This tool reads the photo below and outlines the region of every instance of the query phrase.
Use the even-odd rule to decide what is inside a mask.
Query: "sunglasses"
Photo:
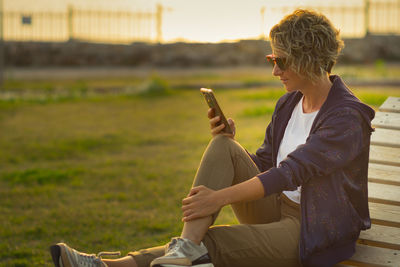
[[[271,65],[273,68],[275,65],[279,65],[278,66],[281,70],[285,70],[286,68],[286,58],[283,58],[277,57],[272,54],[268,55],[266,57],[267,60]]]

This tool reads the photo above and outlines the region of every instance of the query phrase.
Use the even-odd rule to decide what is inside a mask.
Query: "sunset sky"
[[[320,6],[328,3],[331,5],[344,5],[348,6],[361,5],[364,0],[343,0],[327,1],[305,0],[301,1],[295,0],[278,1],[262,0],[204,0],[200,1],[190,0],[33,0],[3,0],[5,10],[31,11],[32,10],[51,11],[56,10],[63,11],[69,5],[82,8],[100,10],[126,10],[147,11],[154,12],[157,4],[161,4],[168,9],[164,12],[163,23],[163,40],[167,42],[171,41],[180,40],[207,42],[217,42],[227,40],[257,38],[263,34],[266,35],[270,28],[282,18],[282,14],[276,14],[272,8],[278,6],[299,6],[316,3]],[[265,15],[263,20],[260,13],[261,7],[265,7]]]

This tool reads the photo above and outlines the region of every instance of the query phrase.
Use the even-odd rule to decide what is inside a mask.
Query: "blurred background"
[[[10,41],[51,41],[62,42],[73,40],[112,43],[129,43],[139,41],[168,43],[177,41],[198,42],[209,42],[236,41],[240,39],[264,39],[271,27],[275,24],[285,15],[296,7],[311,8],[322,12],[328,16],[341,31],[344,37],[364,37],[366,33],[379,34],[398,34],[400,30],[399,19],[400,5],[397,0],[360,0],[318,1],[314,0],[304,1],[291,0],[283,1],[253,0],[248,2],[223,0],[217,1],[206,0],[201,2],[176,0],[151,0],[147,1],[135,0],[60,0],[56,1],[46,0],[38,0],[34,2],[26,0],[20,0],[14,1],[2,0],[4,38]]]
[[[291,0],[283,1],[253,0],[248,2],[223,0],[215,1],[151,0],[147,1],[137,0],[38,0],[34,2],[26,0],[0,0],[0,63],[1,67],[0,82],[8,88],[7,80],[17,80],[21,78],[61,75],[55,69],[51,72],[47,69],[71,67],[68,74],[79,76],[84,75],[81,70],[73,74],[74,67],[95,68],[112,66],[113,70],[106,73],[113,74],[117,68],[165,68],[254,66],[265,67],[264,55],[270,51],[267,37],[270,29],[285,15],[297,8],[307,8],[323,12],[341,32],[342,37],[346,39],[346,47],[341,54],[340,63],[365,64],[382,64],[400,61],[400,0],[377,0],[299,1]],[[28,68],[32,71],[21,72],[20,68]],[[47,68],[44,73],[38,69]]]
[[[213,88],[225,114],[235,119],[237,130],[236,139],[251,153],[261,145],[277,99],[286,92],[278,79],[271,74],[272,69],[265,61],[265,55],[270,53],[268,34],[271,27],[296,8],[308,8],[323,12],[341,32],[346,45],[332,73],[340,75],[359,98],[376,109],[390,96],[400,97],[400,0],[273,1],[267,0],[231,1],[156,0],[0,0],[0,266],[52,266],[48,248],[53,243],[63,241],[79,250],[91,253],[119,250],[124,254],[132,250],[164,244],[173,236],[179,235],[182,226],[180,204],[190,188],[201,156],[210,139],[206,105],[199,91],[200,87]],[[223,209],[217,223],[237,223],[228,206]]]

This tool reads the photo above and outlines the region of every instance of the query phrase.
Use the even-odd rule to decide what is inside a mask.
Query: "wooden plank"
[[[361,266],[400,266],[400,156],[400,125],[400,98],[389,97],[379,109],[372,123],[376,130],[371,137],[370,157],[368,185],[369,191],[369,205],[372,224],[371,229],[366,231],[361,232],[355,255],[350,259],[340,263],[340,265]]]
[[[379,128],[376,128],[371,137],[371,145],[376,145],[394,147],[400,147],[400,131],[396,130]]]
[[[372,202],[385,204],[394,205],[400,206],[400,187],[398,186],[384,184],[374,183],[369,182],[368,187],[369,201]]]
[[[390,112],[395,112],[400,113],[400,98],[398,97],[391,97],[391,96],[387,98],[383,104],[379,107],[379,111]]]
[[[356,253],[348,260],[340,263],[345,264],[356,266],[396,266],[396,267],[400,266],[400,251],[391,249],[377,247],[373,247],[360,244],[357,244],[356,249]]]
[[[379,203],[369,202],[369,207],[370,215],[372,223],[387,226],[396,227],[400,228],[400,206],[383,204]]]
[[[368,160],[372,163],[376,163],[395,166],[400,166],[400,148],[394,148],[381,146],[371,145],[370,148],[370,160]]]
[[[384,226],[372,224],[371,229],[365,231],[361,231],[359,240],[357,241],[361,244],[391,249],[400,250],[400,228]]]
[[[396,166],[385,165],[379,164],[369,163],[368,176],[368,180],[371,182],[382,183],[396,185],[400,185],[400,167]]]
[[[375,117],[372,121],[372,126],[378,128],[382,128],[400,130],[400,114],[398,113],[378,112],[375,115]]]

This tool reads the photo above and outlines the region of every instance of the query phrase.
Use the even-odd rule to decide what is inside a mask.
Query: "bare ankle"
[[[104,263],[106,263],[108,267],[138,267],[137,263],[136,262],[132,256],[127,256],[117,259],[102,259]]]
[[[193,236],[189,236],[181,235],[181,238],[188,239],[194,243],[198,245],[200,245],[202,240],[202,239],[197,238]]]
[[[185,223],[182,232],[181,237],[184,238],[188,239],[195,243],[195,244],[200,245],[209,227],[212,223],[212,216],[202,218],[193,220]]]

